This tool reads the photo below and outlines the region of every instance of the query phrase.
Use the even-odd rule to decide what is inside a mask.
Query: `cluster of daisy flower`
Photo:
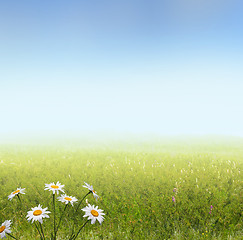
[[[56,184],[53,182],[49,184],[45,184],[45,190],[50,190],[53,194],[53,199],[54,227],[52,237],[53,240],[56,240],[56,235],[62,219],[64,213],[68,205],[74,206],[74,203],[78,202],[78,199],[75,197],[67,195],[63,190],[64,186],[58,181]],[[40,204],[28,211],[26,217],[29,222],[34,223],[40,235],[41,239],[45,239],[44,232],[42,226],[44,218],[49,218],[50,211],[47,211],[48,207],[44,208]],[[80,209],[85,212],[83,217],[87,217],[87,220],[82,226],[76,234],[74,234],[74,223],[73,225],[72,232],[70,240],[75,240],[82,229],[90,219],[91,220],[91,224],[95,224],[96,220],[101,224],[103,222],[105,213],[95,205],[90,205],[86,199],[87,207]],[[59,194],[60,191],[62,196],[57,197],[58,201],[64,203],[65,205],[63,212],[59,220],[58,224],[56,224],[55,207],[55,196]],[[11,233],[10,227],[11,223],[11,220],[7,220],[3,222],[0,228],[0,237],[5,239],[6,235],[16,239]],[[75,214],[76,214],[82,202],[86,196],[92,193],[97,202],[99,197],[93,187],[87,183],[85,181],[83,187],[88,189],[89,191],[82,199],[79,203],[76,208]],[[21,203],[20,196],[21,194],[25,194],[25,188],[18,188],[14,191],[7,197],[11,201],[16,195]],[[39,228],[36,224],[36,221],[39,225]]]

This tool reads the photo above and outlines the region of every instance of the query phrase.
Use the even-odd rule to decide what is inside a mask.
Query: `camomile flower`
[[[104,211],[100,209],[99,210],[97,205],[95,208],[93,204],[92,207],[89,203],[88,206],[82,209],[85,213],[86,214],[82,217],[88,217],[88,220],[92,219],[91,220],[91,224],[94,224],[97,219],[101,225],[102,221],[103,223],[104,217],[101,215],[106,215],[102,212]]]
[[[32,220],[32,224],[35,221],[39,221],[42,225],[43,221],[42,218],[48,218],[50,217],[46,214],[50,213],[50,211],[45,211],[48,209],[46,208],[43,209],[41,205],[39,203],[38,207],[30,208],[33,210],[31,211],[26,212],[28,213],[26,217],[28,221]]]
[[[10,200],[11,201],[13,197],[19,194],[26,194],[24,192],[25,188],[21,189],[23,188],[16,188],[18,189],[13,192],[8,196],[8,200]]]
[[[67,194],[62,194],[59,198],[58,196],[58,200],[65,203],[66,204],[70,203],[73,207],[73,203],[77,201],[78,201],[78,199],[74,197],[70,196],[65,195]]]
[[[6,238],[6,233],[9,234],[7,233],[11,233],[10,227],[11,223],[11,220],[5,220],[7,221],[3,222],[0,228],[0,237],[2,238]]]
[[[85,185],[83,185],[83,187],[88,188],[89,191],[93,193],[93,195],[96,199],[96,202],[99,197],[96,193],[96,192],[93,187],[93,186],[88,184],[85,182],[84,181]]]
[[[45,184],[45,185],[46,188],[44,190],[54,191],[53,192],[54,195],[56,191],[58,195],[60,190],[61,191],[64,193],[64,190],[62,189],[64,186],[65,185],[61,185],[59,182],[59,180],[55,185],[54,182],[49,184]]]

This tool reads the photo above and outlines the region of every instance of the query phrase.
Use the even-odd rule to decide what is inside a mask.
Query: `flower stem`
[[[18,239],[16,238],[9,233],[6,234],[8,235],[14,239]]]
[[[56,235],[61,222],[63,216],[66,209],[68,205],[69,204],[66,204],[63,211],[58,224],[55,234]]]
[[[39,229],[36,224],[37,223],[34,223],[36,228],[38,231],[40,235],[41,239],[43,239],[42,235]]]
[[[75,236],[74,234],[74,237],[70,236],[72,237],[68,240],[75,240],[79,234],[81,230],[82,230],[89,220],[87,220],[79,230]]]
[[[41,227],[41,232],[43,236],[43,239],[45,240],[45,236],[43,230],[41,223],[39,221],[40,229]]]
[[[74,232],[74,227],[76,220],[76,214],[83,200],[91,193],[93,192],[89,191],[81,200],[76,208],[76,209],[73,216],[74,216],[74,220],[72,228],[71,236],[73,236]]]
[[[53,194],[53,202],[54,216],[54,229],[53,233],[54,237],[54,240],[56,240],[56,227],[55,216],[56,218],[55,213],[55,194]]]
[[[19,194],[17,194],[18,199],[22,207],[22,202],[20,198]]]
[[[76,209],[74,214],[76,214],[82,202],[85,198],[86,197],[91,193],[93,192],[91,191],[89,191],[82,199],[79,203]]]

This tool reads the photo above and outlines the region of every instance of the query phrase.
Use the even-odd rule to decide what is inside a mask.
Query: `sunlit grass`
[[[0,150],[1,193],[0,197],[1,221],[12,219],[12,233],[19,239],[29,239],[36,236],[36,231],[25,218],[28,210],[40,204],[51,209],[52,205],[52,199],[47,191],[43,191],[46,183],[61,181],[65,186],[66,194],[82,199],[86,192],[82,186],[84,181],[92,184],[100,197],[97,204],[106,212],[105,221],[101,224],[87,224],[77,239],[225,239],[240,239],[242,226],[241,213],[241,204],[242,184],[240,176],[243,162],[243,148],[242,140],[231,144],[224,143],[170,144],[157,142],[134,144],[128,145],[124,143],[81,148],[76,146],[19,146],[1,145]],[[58,232],[58,238],[63,240],[72,227],[73,212],[71,208],[64,216]],[[18,187],[26,188],[26,194],[21,196],[23,207],[21,207],[16,199],[9,201],[7,196]],[[46,219],[44,223],[46,238],[50,240],[53,224],[53,217],[50,213],[50,219]],[[56,202],[56,213],[59,217],[63,210],[63,204]],[[84,222],[83,213],[79,211],[76,217],[81,226]],[[96,204],[95,198],[88,196],[88,203]],[[82,207],[86,206],[85,202]]]

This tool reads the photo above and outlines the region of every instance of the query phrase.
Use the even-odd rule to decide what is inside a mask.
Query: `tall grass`
[[[36,229],[26,219],[27,211],[39,204],[51,211],[52,205],[52,198],[48,192],[44,191],[45,183],[55,182],[59,181],[65,185],[65,192],[80,199],[87,193],[86,189],[82,187],[84,181],[92,184],[100,197],[97,203],[91,195],[87,197],[90,204],[98,205],[106,214],[103,224],[87,224],[77,239],[241,239],[242,230],[242,191],[241,172],[243,161],[243,145],[241,140],[229,144],[224,142],[218,143],[179,143],[153,142],[129,145],[125,143],[88,147],[70,146],[0,145],[0,183],[1,187],[0,204],[1,213],[0,218],[2,222],[8,219],[12,220],[12,233],[19,239],[38,239]],[[58,233],[58,239],[66,239],[65,236],[70,233],[74,211],[70,205],[63,218]],[[26,188],[26,194],[22,196],[23,207],[15,199],[8,201],[8,195],[18,187]],[[50,219],[45,219],[43,225],[47,240],[51,237],[53,217],[50,213]],[[82,211],[77,213],[78,224],[77,229],[85,222]],[[56,213],[59,217],[63,210],[63,203],[56,202]]]

